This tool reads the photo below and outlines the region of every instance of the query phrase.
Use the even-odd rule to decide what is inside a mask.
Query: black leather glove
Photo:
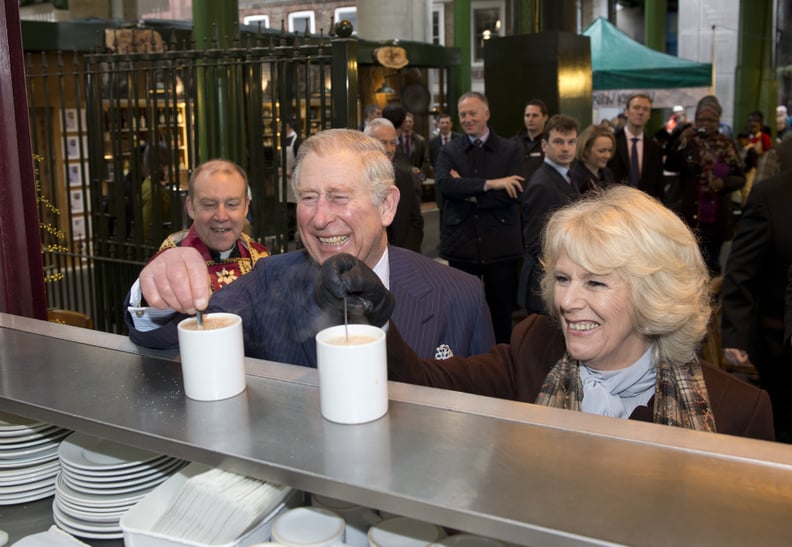
[[[349,323],[363,323],[381,327],[387,322],[394,308],[395,300],[391,293],[387,290],[374,272],[363,262],[350,254],[340,253],[329,258],[323,263],[317,276],[314,294],[317,303],[325,312],[330,313],[339,324],[344,324],[344,299],[346,298],[348,319]]]

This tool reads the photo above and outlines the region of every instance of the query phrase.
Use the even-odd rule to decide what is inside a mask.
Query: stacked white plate
[[[0,505],[9,505],[25,503],[49,497],[55,492],[56,477],[60,469],[58,458],[58,447],[62,439],[72,432],[52,425],[5,413],[0,412]]]
[[[57,479],[53,509],[53,519],[60,528],[78,537],[93,539],[119,539],[123,536],[119,523],[120,517],[146,494],[186,465],[186,461],[74,432],[61,443],[59,453],[62,470]]]

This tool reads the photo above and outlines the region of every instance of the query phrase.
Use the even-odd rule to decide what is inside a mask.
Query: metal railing
[[[63,274],[63,278],[47,284],[49,307],[80,311],[94,318],[96,330],[124,333],[123,299],[140,270],[168,234],[190,226],[183,206],[190,172],[201,161],[220,156],[236,161],[248,172],[253,198],[249,218],[251,235],[277,253],[287,249],[286,177],[278,169],[286,160],[280,140],[285,119],[295,119],[303,137],[332,126],[334,104],[349,105],[348,86],[338,85],[331,95],[331,76],[335,65],[347,67],[348,49],[336,47],[327,38],[297,38],[287,43],[284,37],[255,35],[229,49],[197,49],[186,44],[132,39],[114,50],[85,54],[29,53],[27,60],[28,95],[33,148],[38,157],[40,191],[57,209],[39,206],[44,237],[57,240],[63,245],[44,252],[45,273]],[[224,115],[217,101],[234,102]]]

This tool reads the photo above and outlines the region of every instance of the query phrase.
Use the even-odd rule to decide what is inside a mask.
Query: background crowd
[[[219,277],[230,269],[221,267],[239,254],[227,255],[228,248],[212,247],[210,237],[228,234],[240,251],[246,248],[241,224],[230,222],[225,210],[204,219],[190,214],[195,224],[190,239],[173,239],[145,267],[128,298],[128,323],[133,341],[150,346],[175,345],[175,323],[197,309],[236,311],[246,319],[246,347],[248,355],[315,367],[312,333],[333,317],[317,307],[312,295],[322,287],[320,272],[329,259],[345,252],[362,261],[377,279],[357,312],[365,317],[373,306],[382,312],[375,284],[394,295],[395,309],[381,314],[418,358],[449,360],[439,368],[443,382],[416,374],[414,367],[393,371],[394,377],[486,393],[487,376],[447,359],[484,354],[495,344],[510,344],[520,354],[528,323],[547,340],[556,332],[561,353],[543,356],[541,374],[531,382],[531,396],[515,395],[513,364],[525,359],[496,352],[498,365],[487,370],[504,382],[491,391],[495,395],[536,402],[539,391],[547,402],[562,395],[542,387],[565,350],[581,389],[575,409],[585,411],[596,400],[594,413],[633,418],[654,405],[654,412],[637,416],[677,426],[681,416],[695,428],[792,441],[792,228],[782,212],[789,208],[788,170],[792,168],[787,116],[780,108],[776,116],[778,138],[773,143],[759,112],[752,113],[737,136],[721,122],[722,109],[716,97],[706,96],[689,122],[682,108],[653,136],[647,132],[653,101],[641,93],[628,100],[618,124],[602,123],[582,128],[576,118],[551,112],[540,98],[530,98],[523,109],[523,126],[512,138],[496,134],[489,124],[490,105],[482,93],[466,92],[458,101],[460,133],[449,115],[437,116],[436,131],[427,139],[415,132],[413,115],[398,103],[366,108],[364,122],[357,130],[329,130],[300,141],[288,170],[299,251],[265,259],[250,274],[238,272],[211,298],[204,279],[208,270]],[[604,369],[587,352],[592,342],[579,339],[585,331],[608,333],[614,318],[599,309],[595,296],[561,302],[557,286],[617,285],[600,279],[612,274],[623,281],[618,265],[606,273],[604,265],[573,258],[581,252],[570,242],[550,251],[547,246],[548,224],[557,214],[587,202],[589,216],[606,206],[627,216],[637,209],[667,228],[659,237],[648,237],[638,223],[613,228],[646,240],[631,260],[656,266],[642,275],[669,276],[673,256],[661,256],[659,240],[680,233],[674,253],[699,257],[703,270],[697,270],[695,257],[681,271],[688,281],[699,280],[693,293],[676,288],[670,294],[652,294],[664,302],[665,319],[699,317],[682,358],[668,358],[662,341],[682,327],[647,325],[638,320],[660,303],[636,299],[632,285],[622,308],[635,323],[624,327],[639,338],[605,339],[602,350],[607,356],[633,346],[627,355]],[[424,223],[420,209],[425,180],[433,179],[440,216],[439,255],[448,265],[420,255]],[[217,209],[231,209],[221,183],[203,181],[197,169],[190,182],[189,209],[208,203]],[[759,385],[769,393],[774,418],[758,392],[744,392],[712,370],[755,366]],[[707,356],[715,367],[696,368],[703,338],[719,335],[723,349]],[[679,395],[680,370],[692,370],[701,383],[683,389],[705,394],[696,400]],[[746,422],[743,415],[723,417],[730,400],[756,411],[757,422]],[[660,398],[676,410],[658,412],[658,403],[648,395],[670,390]],[[563,320],[568,308],[589,310],[574,321]],[[213,198],[197,198],[196,188],[209,185]],[[409,363],[413,355],[398,346],[399,363]],[[460,383],[453,380],[457,369],[473,375]],[[593,235],[585,244],[609,247]],[[299,295],[281,307],[282,294]],[[247,212],[249,193],[237,204]],[[631,188],[624,196],[610,191]]]

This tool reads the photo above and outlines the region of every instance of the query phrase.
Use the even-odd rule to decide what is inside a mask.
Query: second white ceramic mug
[[[320,331],[316,336],[321,412],[322,416],[333,422],[344,424],[358,424],[374,421],[387,413],[388,407],[387,362],[385,332],[380,328],[368,325],[351,324],[346,327],[342,325],[331,327]]]

